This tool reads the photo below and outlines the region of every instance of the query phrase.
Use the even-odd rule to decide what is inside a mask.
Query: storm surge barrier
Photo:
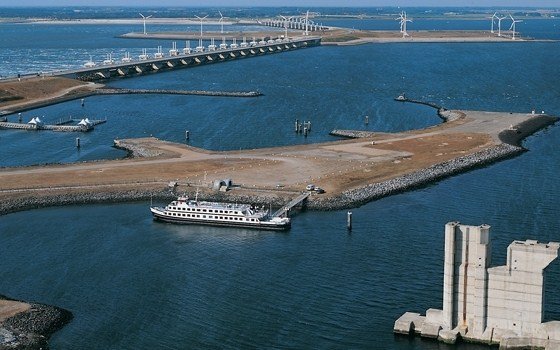
[[[297,38],[272,40],[256,42],[252,45],[242,45],[221,49],[206,47],[198,47],[192,51],[185,49],[185,53],[176,52],[172,55],[164,55],[160,53],[160,57],[147,59],[147,55],[141,55],[143,59],[133,60],[128,58],[126,62],[114,62],[86,67],[74,70],[64,71],[52,74],[56,76],[62,76],[85,81],[101,81],[113,78],[138,76],[149,73],[153,73],[228,61],[296,50],[320,45],[322,38],[313,36],[306,36]]]

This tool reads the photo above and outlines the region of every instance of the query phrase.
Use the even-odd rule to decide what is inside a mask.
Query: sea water
[[[52,349],[255,348],[484,349],[473,345],[446,346],[430,341],[392,335],[393,322],[405,311],[425,312],[429,307],[441,308],[442,296],[444,223],[456,220],[472,225],[491,224],[494,265],[504,265],[507,245],[514,239],[560,240],[558,214],[560,159],[560,129],[554,125],[528,138],[523,144],[529,151],[518,157],[443,180],[422,189],[378,200],[353,210],[353,232],[346,231],[346,211],[297,213],[290,232],[276,233],[237,229],[169,225],[153,222],[146,202],[45,208],[2,216],[0,223],[0,293],[16,298],[52,304],[72,310],[75,319],[51,338]],[[114,87],[262,91],[265,96],[245,99],[192,96],[103,96],[87,98],[83,108],[77,100],[23,113],[27,118],[37,114],[51,121],[67,115],[109,119],[89,134],[81,134],[82,148],[77,152],[73,143],[76,133],[1,131],[0,165],[9,166],[119,158],[124,153],[111,147],[112,139],[152,135],[169,141],[184,142],[184,130],[191,130],[191,145],[216,150],[245,149],[336,140],[327,133],[334,128],[402,131],[438,124],[439,120],[432,109],[392,101],[399,94],[436,102],[448,108],[522,112],[535,110],[560,115],[557,59],[560,49],[557,43],[450,44],[394,44],[315,48],[111,82]],[[11,34],[0,39],[21,43],[8,54],[1,45],[2,59],[39,68],[43,62],[28,54],[54,50],[59,60],[76,64],[64,54],[81,44],[83,53],[166,45],[171,41],[139,41],[114,38],[119,33],[131,31],[127,26],[40,25],[51,44],[18,41],[37,25],[4,24]],[[547,282],[547,319],[560,319],[560,275],[552,274]],[[555,21],[524,21],[524,25],[543,37],[560,39]],[[306,140],[293,132],[294,119],[313,121],[313,131]],[[375,20],[354,22],[375,30]],[[76,39],[58,40],[70,32],[77,34]],[[87,37],[78,35],[85,29],[92,31]],[[369,126],[364,125],[364,115],[369,115]]]

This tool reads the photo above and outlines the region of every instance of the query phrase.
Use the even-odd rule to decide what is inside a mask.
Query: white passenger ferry
[[[268,210],[245,204],[237,204],[191,200],[186,197],[180,197],[176,200],[171,202],[165,207],[152,207],[150,208],[155,220],[173,223],[184,224],[199,224],[219,226],[236,227],[253,228],[271,230],[285,230],[290,228],[291,223],[289,218],[285,217],[272,217]]]

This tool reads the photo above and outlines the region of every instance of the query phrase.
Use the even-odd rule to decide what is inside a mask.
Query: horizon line
[[[172,5],[163,5],[159,6],[143,5],[136,5],[132,6],[128,5],[13,5],[2,5],[0,8],[61,8],[65,7],[88,8],[166,8],[237,8],[243,8],[247,9],[254,8],[299,8],[303,7],[314,8],[392,8],[469,8],[492,9],[492,8],[539,9],[560,9],[560,6],[506,6],[479,6],[469,5],[461,6],[429,5],[421,6],[417,5],[413,6],[399,6],[389,5],[367,6],[338,6],[332,5],[308,6],[304,5],[294,6],[280,6],[268,5],[248,6],[220,5],[206,6],[192,5],[194,6]]]

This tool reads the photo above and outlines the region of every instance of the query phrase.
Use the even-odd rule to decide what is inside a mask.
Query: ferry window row
[[[221,210],[215,209],[217,210],[211,209],[202,209],[198,208],[196,209],[192,209],[192,211],[201,212],[215,213],[226,214],[241,214],[241,213],[237,211]],[[172,210],[179,210],[183,211],[187,210],[187,208],[173,207],[169,208]]]
[[[245,221],[256,222],[257,220],[253,218],[247,219],[239,217],[229,217],[231,218],[220,216],[216,216],[208,215],[209,220],[210,219],[232,220],[235,221]],[[203,219],[207,218],[207,216],[206,215],[194,214],[174,213],[170,213],[171,216],[187,217],[200,218],[202,217]]]

